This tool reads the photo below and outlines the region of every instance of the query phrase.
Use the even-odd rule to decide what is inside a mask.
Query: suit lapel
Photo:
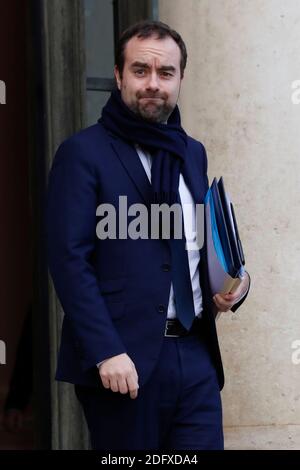
[[[120,161],[148,207],[151,201],[151,185],[149,181],[139,157],[134,147],[119,139],[114,136],[112,136],[111,144]],[[202,184],[201,183],[203,179],[199,173],[199,169],[196,164],[194,155],[192,149],[189,149],[189,154],[187,160],[186,158],[184,176],[185,182],[191,193],[195,203],[201,203],[204,197]]]
[[[147,205],[148,206],[151,201],[151,185],[138,155],[134,147],[116,138],[111,143],[113,148],[121,162],[123,166],[142,197]]]

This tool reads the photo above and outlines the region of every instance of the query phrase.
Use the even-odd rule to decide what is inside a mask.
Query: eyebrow
[[[131,64],[131,68],[139,67],[141,68],[150,69],[150,66],[146,63],[138,61],[136,61]],[[162,66],[158,68],[158,70],[163,71],[170,71],[175,72],[176,70],[176,68],[174,66],[170,65],[162,65]]]

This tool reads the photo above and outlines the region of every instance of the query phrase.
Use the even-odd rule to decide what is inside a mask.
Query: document
[[[206,196],[205,204],[206,233],[205,233],[208,269],[210,287],[213,294],[233,292],[237,289],[241,282],[241,278],[245,272],[243,266],[245,262],[242,247],[237,230],[237,226],[232,204],[225,190],[223,178],[217,183],[215,178]],[[219,185],[221,189],[219,192]]]

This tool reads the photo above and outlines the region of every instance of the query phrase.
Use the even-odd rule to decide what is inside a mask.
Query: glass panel
[[[105,105],[110,95],[110,92],[90,91],[86,91],[87,103],[87,126],[94,124],[95,124],[100,117],[103,106]]]
[[[87,77],[98,77],[113,78],[114,56],[114,34],[113,11],[113,0],[84,0],[85,22],[86,71]]]

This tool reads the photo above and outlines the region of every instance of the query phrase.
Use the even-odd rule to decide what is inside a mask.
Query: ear
[[[121,88],[121,79],[119,71],[117,65],[115,65],[114,68],[114,73],[117,84],[119,91]]]

